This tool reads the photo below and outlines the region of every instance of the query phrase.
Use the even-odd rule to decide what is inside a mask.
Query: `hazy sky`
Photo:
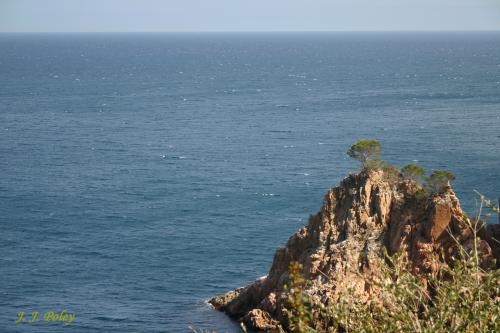
[[[0,0],[0,31],[6,32],[19,31],[45,32],[50,31],[64,32],[71,31],[281,31],[298,30],[302,31],[317,30],[500,30],[500,0],[174,0]]]

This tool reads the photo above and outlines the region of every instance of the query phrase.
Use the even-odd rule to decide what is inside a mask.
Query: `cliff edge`
[[[443,263],[436,259],[438,254],[452,255],[458,240],[466,249],[473,240],[471,231],[463,226],[463,222],[466,217],[455,194],[449,185],[437,194],[423,195],[422,185],[393,171],[365,169],[342,180],[338,187],[333,188],[325,195],[320,212],[310,216],[308,224],[292,235],[283,248],[278,248],[268,275],[247,286],[213,298],[209,301],[214,307],[244,322],[247,327],[262,331],[279,331],[286,326],[282,297],[290,263],[295,261],[302,264],[304,276],[311,282],[307,287],[307,293],[324,304],[335,301],[340,293],[351,290],[362,300],[377,298],[377,289],[372,282],[379,276],[380,268],[386,253],[392,254],[403,251],[412,263],[415,274],[434,271]],[[496,266],[499,250],[491,235],[498,236],[499,230],[498,225],[492,225],[480,232],[481,265],[487,268]]]

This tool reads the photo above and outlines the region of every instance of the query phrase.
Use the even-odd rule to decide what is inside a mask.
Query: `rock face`
[[[441,263],[436,257],[436,253],[452,254],[456,239],[466,247],[472,243],[472,233],[463,224],[465,216],[452,189],[448,186],[439,194],[428,196],[421,195],[422,186],[411,180],[402,178],[398,173],[378,170],[366,170],[343,179],[339,186],[331,189],[325,196],[320,212],[310,217],[308,224],[293,235],[283,248],[278,248],[268,275],[247,286],[214,298],[210,302],[218,309],[242,321],[250,328],[263,331],[281,331],[285,323],[281,309],[280,295],[288,275],[289,264],[294,261],[302,263],[304,276],[311,281],[306,292],[322,303],[335,300],[339,293],[352,288],[360,298],[366,300],[376,297],[377,292],[371,283],[377,276],[386,251],[390,254],[403,250],[414,265],[415,274],[436,270]],[[483,230],[480,243],[483,265],[488,268],[495,264],[495,256],[499,253],[488,230]]]

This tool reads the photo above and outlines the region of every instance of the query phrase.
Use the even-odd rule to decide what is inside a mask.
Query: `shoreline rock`
[[[444,252],[446,256],[452,256],[457,239],[466,249],[472,243],[472,234],[462,223],[466,217],[455,194],[449,185],[441,193],[428,196],[421,196],[422,186],[413,180],[403,178],[400,174],[393,171],[364,170],[357,174],[351,174],[325,195],[320,212],[310,216],[308,224],[291,236],[284,247],[277,249],[268,275],[246,286],[213,298],[209,302],[216,308],[241,321],[251,329],[270,332],[281,332],[286,325],[282,305],[283,286],[288,277],[289,263],[296,261],[302,264],[304,277],[311,281],[307,288],[307,293],[324,304],[337,300],[339,293],[352,289],[361,300],[372,300],[377,298],[377,290],[371,282],[378,277],[386,253],[393,254],[402,250],[412,262],[415,274],[436,271],[443,263],[436,259],[436,254]],[[492,239],[493,234],[497,236],[500,228],[495,225],[480,232],[481,265],[485,268],[493,268],[499,261],[499,248]]]

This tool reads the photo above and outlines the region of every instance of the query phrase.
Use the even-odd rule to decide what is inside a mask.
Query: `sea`
[[[500,32],[324,33],[198,33],[0,34],[0,332],[189,332],[189,327],[233,333],[240,332],[238,324],[210,307],[207,299],[246,284],[268,273],[275,251],[321,207],[324,193],[360,166],[344,153],[354,141],[364,138],[377,138],[383,146],[383,159],[399,167],[416,161],[428,170],[447,169],[455,173],[454,187],[465,209],[473,216],[479,207],[477,191],[496,201],[500,194]],[[74,322],[63,322],[64,313],[75,314]]]

